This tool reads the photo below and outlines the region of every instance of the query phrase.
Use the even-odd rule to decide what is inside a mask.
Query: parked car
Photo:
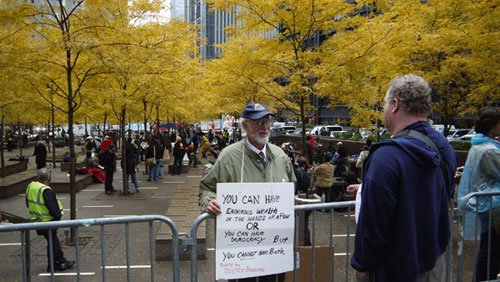
[[[335,126],[327,126],[327,131],[329,132],[329,136],[331,137],[335,137],[335,135],[340,134],[346,133],[346,132],[342,126],[337,125]]]
[[[270,129],[269,138],[271,142],[275,142],[275,140],[278,136],[286,134],[284,128],[282,127],[273,127]]]
[[[325,129],[327,133],[326,137],[327,136],[332,136],[335,134],[344,133],[347,131],[344,131],[343,127],[339,125],[320,125],[322,126],[317,126],[313,128],[310,132],[311,135],[321,135],[320,133],[322,129]],[[333,135],[332,133],[333,131]]]
[[[296,127],[294,126],[283,126],[282,128],[284,129],[286,134],[291,134],[295,132],[296,131]]]
[[[448,135],[447,137],[448,141],[458,141],[462,140],[460,138],[465,135],[469,133],[472,130],[470,129],[454,129],[450,130]]]
[[[475,130],[473,129],[472,128],[469,132],[461,137],[460,138],[461,141],[470,141],[476,134]]]

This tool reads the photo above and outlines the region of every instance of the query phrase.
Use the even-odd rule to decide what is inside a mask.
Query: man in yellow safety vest
[[[61,203],[57,198],[55,193],[48,185],[50,180],[50,176],[46,168],[38,169],[37,179],[29,184],[26,191],[26,202],[32,221],[39,222],[56,221],[60,220],[63,214],[63,208]],[[57,234],[57,229],[50,229],[52,230],[37,230],[37,234],[43,236],[47,241],[47,251],[48,263],[47,272],[51,272],[51,268],[49,235],[49,231],[51,232],[53,262],[54,260],[53,269],[55,271],[61,271],[71,267],[74,265],[74,261],[67,260],[64,256]]]

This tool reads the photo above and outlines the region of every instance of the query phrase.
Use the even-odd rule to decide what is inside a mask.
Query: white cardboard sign
[[[221,207],[221,214],[217,216],[216,227],[216,279],[235,279],[260,276],[281,273],[293,270],[293,251],[295,218],[294,207],[294,183],[282,183],[218,183],[217,188],[217,200]]]

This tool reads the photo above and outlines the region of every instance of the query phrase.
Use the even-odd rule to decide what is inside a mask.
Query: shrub
[[[372,142],[377,142],[377,135],[374,133],[370,135],[369,134],[368,139],[372,140]],[[388,134],[380,134],[379,137],[380,141],[381,140],[389,139],[390,137],[390,135]]]
[[[362,139],[362,137],[360,132],[358,131],[354,133],[352,137],[352,140],[357,141],[363,140]]]
[[[339,137],[338,138],[346,140],[350,140],[352,136],[351,135],[351,134],[347,132],[345,132],[338,134]],[[336,135],[337,137],[337,134]]]
[[[450,143],[452,147],[456,150],[459,150],[468,151],[472,145],[470,142],[456,141],[451,141]]]

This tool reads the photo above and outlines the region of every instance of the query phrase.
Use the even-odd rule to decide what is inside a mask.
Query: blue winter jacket
[[[440,155],[423,141],[414,137],[406,136],[382,141],[372,146],[368,157],[364,164],[363,176],[362,202],[355,240],[355,249],[351,262],[352,266],[360,272],[369,272],[371,281],[417,281],[419,274],[432,269],[438,256],[444,253],[450,238],[450,229],[448,213],[448,203],[454,192],[454,176],[457,164],[457,158],[455,152],[443,135],[432,129],[427,122],[417,122],[405,128],[422,132],[434,142],[444,160],[446,175],[445,177],[440,167]]]

